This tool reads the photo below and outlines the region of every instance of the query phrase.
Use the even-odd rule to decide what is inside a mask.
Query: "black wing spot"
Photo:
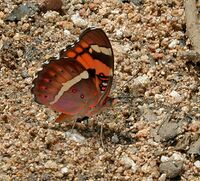
[[[90,77],[95,77],[96,73],[96,70],[94,69],[89,69],[87,70],[88,72]]]

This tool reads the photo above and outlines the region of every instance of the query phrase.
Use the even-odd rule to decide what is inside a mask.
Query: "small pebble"
[[[137,165],[136,164],[131,158],[127,156],[123,156],[122,159],[122,161],[127,168],[131,168],[132,172],[135,173],[137,169]]]
[[[161,156],[161,160],[160,158],[161,162],[164,162],[169,161],[169,157],[165,156]]]
[[[173,90],[169,95],[174,99],[172,101],[177,103],[182,101],[183,98],[181,96],[178,92]]]
[[[149,75],[141,75],[143,76],[138,76],[138,77],[134,79],[134,84],[137,85],[143,85],[143,86],[148,84],[149,82],[150,84],[150,80],[148,76]]]
[[[58,167],[57,163],[51,160],[49,160],[43,165],[47,168],[52,169],[57,169]]]
[[[54,19],[59,16],[59,13],[54,11],[49,11],[45,13],[44,16],[45,19],[52,19],[50,20]]]
[[[114,134],[111,139],[113,143],[118,143],[119,141],[119,139],[117,135],[115,134]]]
[[[198,160],[194,162],[194,165],[198,168],[200,168],[200,161]]]
[[[65,133],[66,137],[67,137],[72,140],[79,143],[84,143],[85,139],[85,137],[83,137],[79,132],[78,134],[77,130],[73,129],[74,130],[70,130]]]
[[[61,173],[63,174],[67,174],[69,170],[68,167],[64,167],[62,168],[61,169]]]
[[[0,43],[0,51],[2,49],[3,45],[3,40],[1,38]]]
[[[64,30],[64,35],[66,36],[70,36],[71,34],[69,30]]]
[[[173,153],[171,157],[170,158],[170,159],[175,160],[182,160],[183,162],[184,159],[182,154],[180,153]]]
[[[56,11],[60,11],[62,8],[62,4],[63,6],[62,0],[36,0],[38,1],[38,5],[39,3],[41,7],[44,11],[50,11],[48,10]]]
[[[44,121],[47,117],[47,116],[44,112],[40,112],[36,115],[36,119],[40,121]]]
[[[77,13],[71,16],[72,23],[73,22],[76,26],[81,27],[86,27],[88,23],[87,22],[87,21],[80,17],[81,16]]]
[[[158,181],[166,181],[167,177],[167,175],[165,174],[161,174],[161,175],[158,179]]]
[[[164,162],[160,164],[159,168],[161,173],[165,173],[168,179],[169,178],[174,178],[181,174],[183,170],[183,163],[182,161],[178,161],[173,160],[165,162]]]
[[[176,40],[171,41],[170,45],[169,43],[169,48],[173,49],[174,48],[175,48],[178,43],[179,45],[179,41],[175,39]]]

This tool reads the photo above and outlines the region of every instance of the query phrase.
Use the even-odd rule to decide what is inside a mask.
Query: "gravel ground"
[[[26,1],[18,0],[0,0],[0,130],[0,180],[26,180],[30,181],[41,180],[123,180],[146,181],[163,181],[167,180],[196,181],[200,180],[200,134],[199,130],[200,112],[200,91],[199,64],[193,62],[182,56],[192,48],[190,41],[187,37],[184,13],[183,1],[173,0],[135,0],[123,2],[119,0],[106,1],[100,0],[89,1],[85,0],[69,0],[63,1],[62,10],[58,12],[54,11],[41,10],[34,1],[29,1],[29,5],[25,5],[27,11],[20,13],[20,5]],[[73,42],[85,28],[90,26],[101,27],[107,34],[112,44],[115,56],[115,75],[111,95],[119,98],[118,103],[108,111],[89,119],[88,123],[83,122],[75,126],[75,130],[71,131],[72,126],[65,123],[60,124],[53,122],[58,114],[51,110],[34,102],[30,91],[34,75],[48,58],[55,55],[67,45]],[[100,131],[103,123],[103,135],[100,137]]]

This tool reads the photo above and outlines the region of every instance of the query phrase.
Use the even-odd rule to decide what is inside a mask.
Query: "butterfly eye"
[[[82,100],[84,97],[84,95],[82,93],[80,97],[81,97]]]

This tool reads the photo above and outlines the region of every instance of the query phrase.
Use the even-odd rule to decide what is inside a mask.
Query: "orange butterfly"
[[[71,120],[90,116],[98,113],[112,104],[114,99],[109,97],[108,97],[111,87],[113,78],[114,66],[114,56],[110,41],[102,29],[98,28],[88,28],[80,35],[79,39],[73,46],[69,46],[60,52],[60,56],[58,59],[54,58],[51,58],[49,63],[44,65],[42,70],[37,73],[37,78],[33,82],[32,94],[34,94],[36,102],[46,105],[54,110],[63,113],[55,120],[58,122],[65,120]]]

